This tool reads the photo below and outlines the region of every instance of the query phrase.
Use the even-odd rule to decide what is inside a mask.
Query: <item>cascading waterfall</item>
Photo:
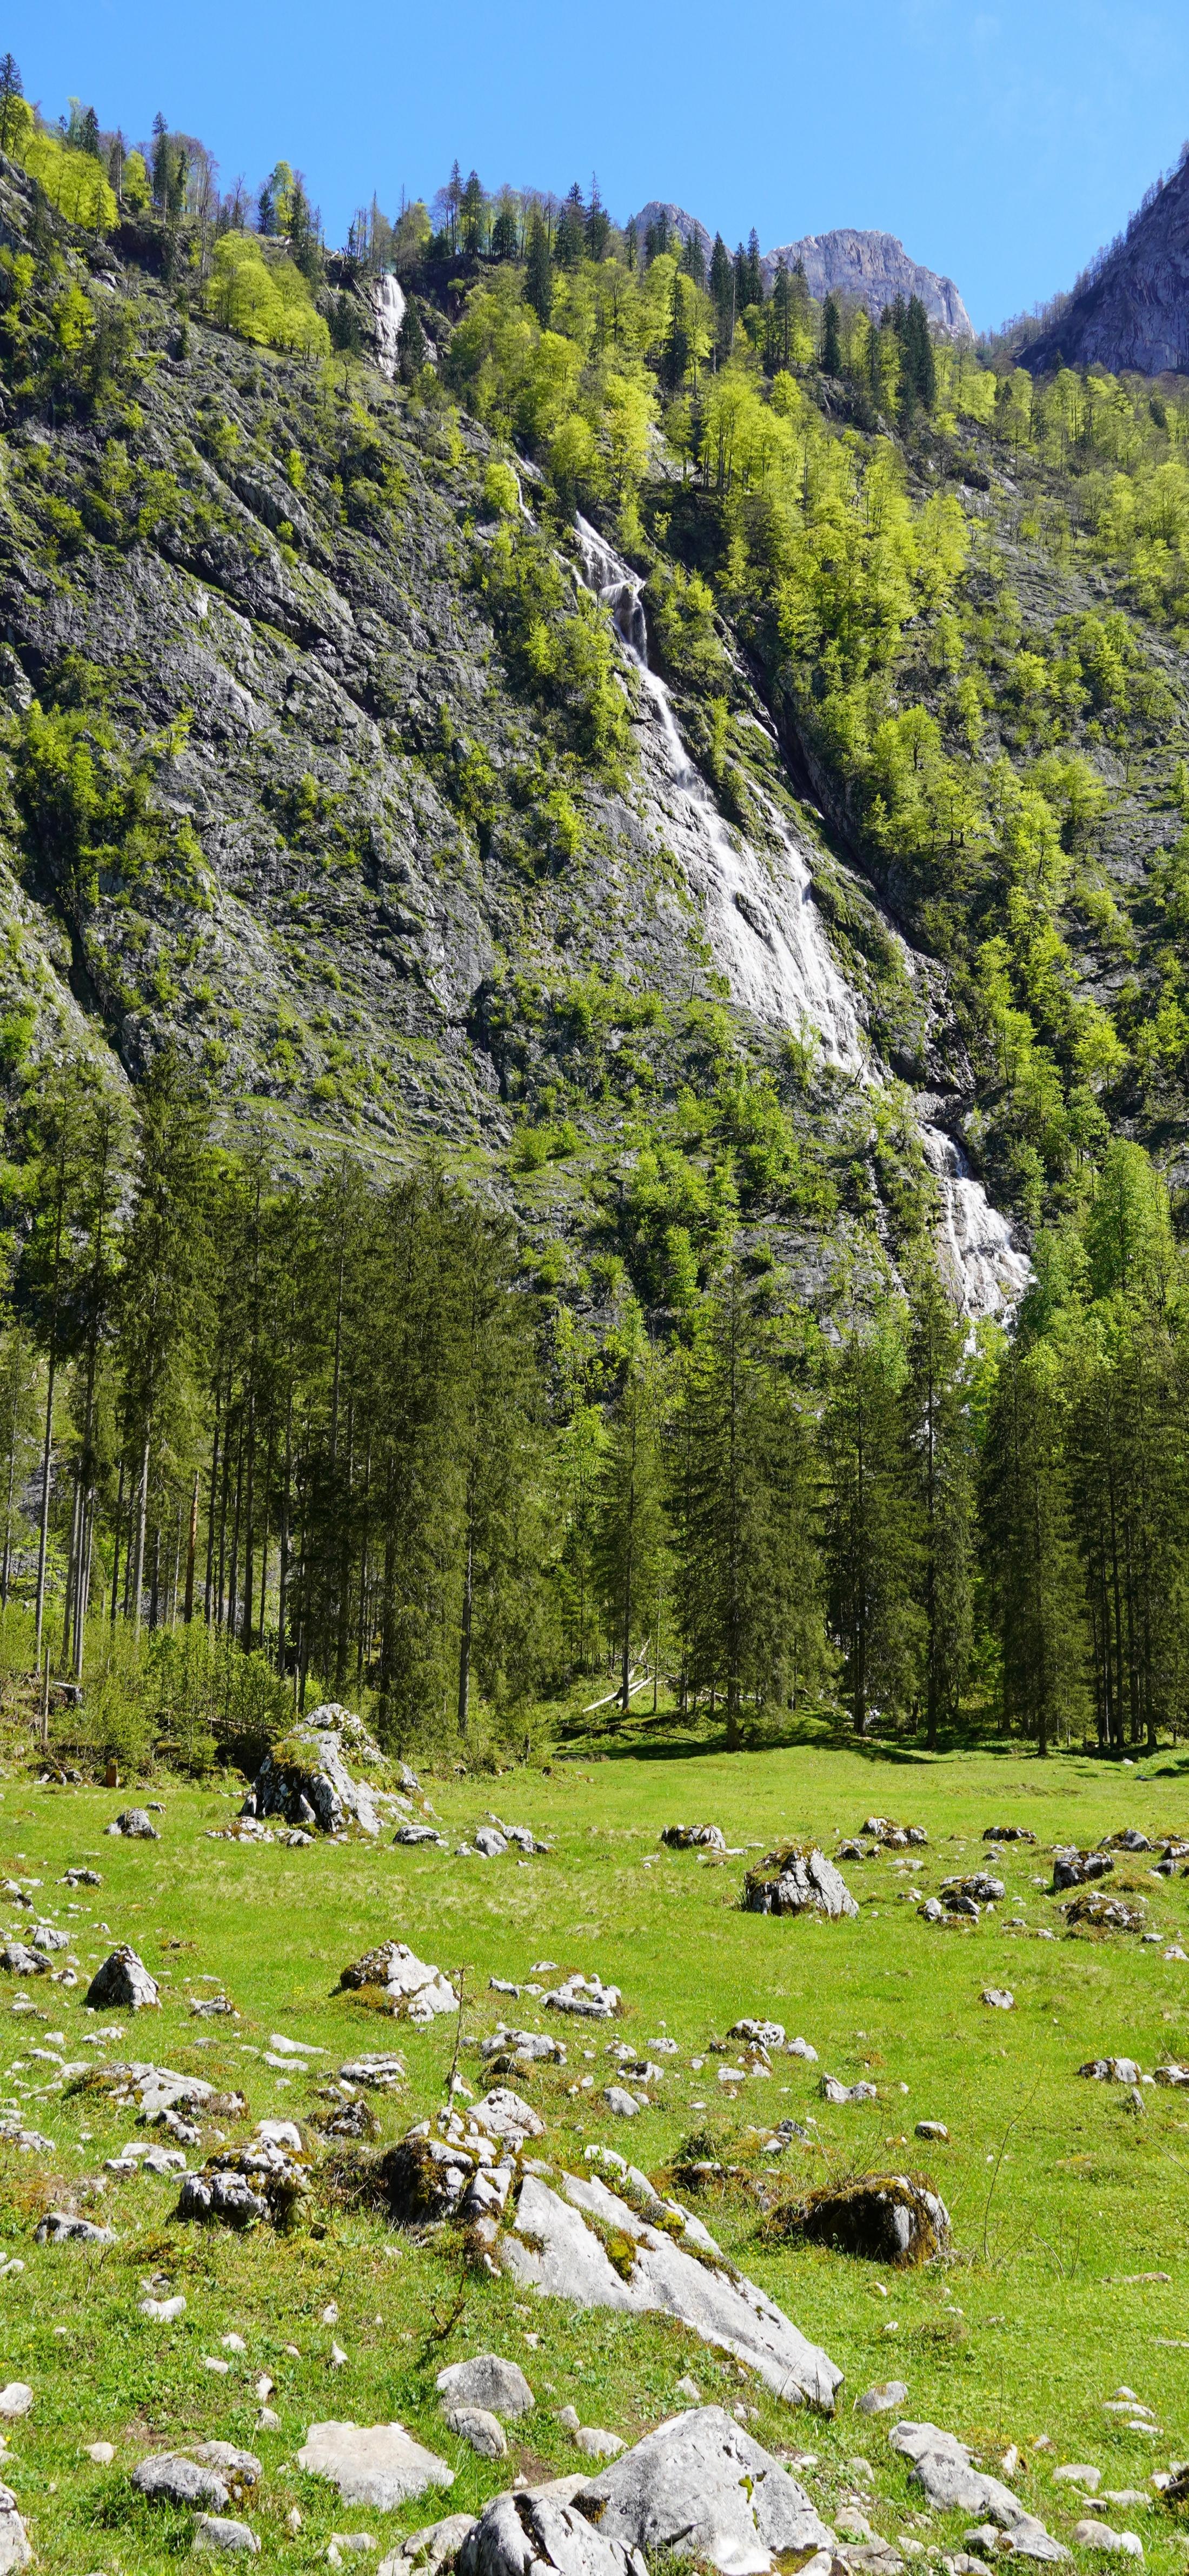
[[[396,376],[399,354],[399,333],[406,307],[406,298],[396,278],[388,273],[373,281],[372,292],[378,345],[377,362],[380,372],[390,379]]]
[[[637,671],[649,722],[645,750],[654,788],[692,888],[700,898],[716,967],[728,977],[734,997],[760,1018],[783,1025],[814,1041],[825,1059],[862,1085],[879,1085],[883,1074],[865,1041],[858,1004],[830,949],[814,900],[808,863],[774,805],[767,808],[782,858],[767,857],[723,821],[711,791],[682,743],[668,689],[648,665],[646,623],[638,578],[591,525],[578,515],[576,529],[586,583],[606,605],[624,653]],[[922,1144],[940,1197],[939,1253],[960,1308],[972,1322],[1011,1311],[1031,1276],[1027,1259],[1015,1248],[1006,1220],[994,1209],[952,1137],[921,1119]]]

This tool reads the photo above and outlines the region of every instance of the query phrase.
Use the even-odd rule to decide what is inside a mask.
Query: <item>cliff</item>
[[[1078,288],[1059,317],[1023,352],[1021,363],[1034,373],[1046,373],[1059,366],[1102,365],[1111,371],[1134,370],[1147,375],[1189,371],[1189,166],[1187,162],[1164,183],[1088,282]]]
[[[831,292],[855,298],[875,319],[900,295],[907,301],[918,296],[934,326],[956,341],[973,341],[974,333],[963,300],[953,279],[938,275],[911,259],[897,238],[885,232],[840,228],[819,236],[811,235],[777,247],[765,254],[762,267],[769,290],[780,260],[791,270],[801,262],[811,295],[819,300]]]

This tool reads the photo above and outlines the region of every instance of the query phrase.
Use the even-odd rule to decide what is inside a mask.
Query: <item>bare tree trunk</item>
[[[150,1455],[150,1433],[146,1426],[142,1455],[138,1500],[135,1563],[133,1577],[133,1600],[134,1633],[139,1636],[141,1624],[144,1565],[147,1523],[147,1511]]]
[[[49,1354],[45,1426],[42,1455],[42,1486],[40,1514],[36,1601],[36,1656],[40,1664],[43,1633],[49,1510],[53,1412],[53,1403],[56,1379],[56,1353],[52,1339]]]
[[[184,1610],[184,1622],[188,1626],[192,1623],[193,1615],[200,1476],[199,1469],[194,1468],[189,1525]]]

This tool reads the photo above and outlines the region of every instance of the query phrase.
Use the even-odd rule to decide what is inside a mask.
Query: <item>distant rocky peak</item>
[[[875,319],[900,295],[906,300],[918,296],[934,326],[955,340],[973,341],[974,333],[964,302],[954,281],[918,264],[907,254],[898,238],[886,232],[845,227],[780,245],[764,255],[761,265],[768,292],[781,260],[791,271],[800,261],[812,296],[821,301],[827,293],[844,294],[863,304]]]
[[[1189,160],[1151,188],[1139,212],[1130,219],[1125,235],[1096,257],[1070,297],[1059,300],[1044,330],[1022,353],[1022,364],[1039,374],[1061,365],[1101,365],[1112,373],[1130,369],[1149,376],[1169,371],[1189,374]]]

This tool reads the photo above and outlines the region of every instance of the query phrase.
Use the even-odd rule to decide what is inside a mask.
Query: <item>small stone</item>
[[[677,2392],[688,2404],[699,2406],[703,2403],[701,2393],[696,2383],[691,2376],[685,2375],[677,2384]]]
[[[915,2135],[920,2138],[939,2143],[949,2143],[949,2130],[943,2122],[923,2119],[915,2124]]]
[[[108,1834],[140,1839],[159,1839],[159,1834],[145,1808],[130,1807],[120,1812],[112,1824],[105,1829]]]
[[[533,2392],[524,2374],[516,2364],[493,2354],[484,2354],[447,2366],[437,2376],[436,2387],[446,2405],[477,2407],[505,2420],[515,2420],[532,2410],[535,2403]]]
[[[139,2312],[153,2322],[171,2322],[185,2312],[187,2304],[185,2294],[178,2294],[163,2299],[150,2295],[139,2301]]]
[[[471,2404],[450,2404],[445,2407],[445,2420],[449,2429],[466,2442],[480,2456],[493,2459],[506,2457],[508,2448],[507,2439],[499,2419],[485,2407]]]
[[[196,2520],[192,2545],[193,2554],[260,2554],[261,2541],[245,2522],[201,2513]]]
[[[110,2245],[117,2242],[115,2231],[80,2216],[52,2210],[42,2218],[34,2232],[35,2242],[43,2244],[59,2244],[69,2242]]]
[[[855,2411],[870,2416],[891,2412],[901,2408],[908,2395],[907,2383],[897,2380],[874,2384],[857,2399]]]
[[[1124,2554],[1142,2559],[1144,2553],[1140,2536],[1128,2531],[1119,2531],[1093,2517],[1085,2517],[1075,2524],[1072,2535],[1073,2541],[1078,2546],[1114,2554]]]
[[[221,2337],[222,2349],[239,2354],[247,2353],[247,2345],[243,2337],[235,2332],[231,2332]]]
[[[635,2096],[621,2086],[613,2084],[603,2088],[603,2098],[608,2108],[616,2117],[636,2117],[641,2107]]]
[[[330,2353],[330,2363],[333,2368],[340,2368],[347,2365],[347,2355],[337,2341],[332,2341]]]
[[[12,2381],[0,2389],[0,2418],[17,2419],[27,2414],[33,2405],[34,2393],[31,2385],[18,2381]]]
[[[1102,2474],[1098,2468],[1087,2464],[1066,2463],[1055,2468],[1053,2472],[1054,2482],[1068,2483],[1092,2494],[1098,2490]]]
[[[224,2358],[219,2356],[203,2355],[201,2364],[207,2371],[217,2375],[229,2375],[231,2364]]]
[[[279,2430],[281,2426],[281,2418],[270,2406],[264,2405],[260,2410],[257,2420],[258,2429]]]
[[[575,2446],[584,2456],[598,2460],[616,2458],[625,2448],[622,2439],[611,2432],[600,2428],[580,2425],[573,2437]]]
[[[96,2465],[105,2467],[110,2465],[115,2457],[115,2447],[110,2441],[100,2440],[86,2447],[85,2455]]]
[[[984,2005],[999,2010],[1014,2010],[1014,1996],[1010,1990],[994,1987],[982,1989],[981,2000]]]

